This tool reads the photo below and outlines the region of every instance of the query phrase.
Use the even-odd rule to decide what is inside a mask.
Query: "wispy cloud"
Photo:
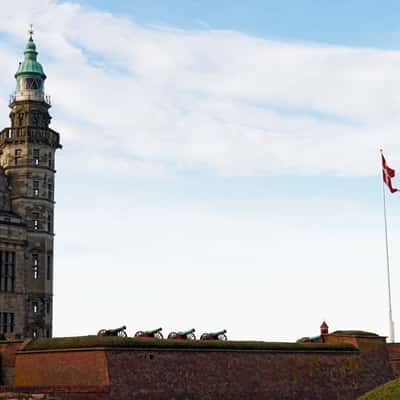
[[[3,4],[0,13],[1,30],[22,43],[28,21],[34,21],[37,32],[37,42],[49,76],[48,89],[55,94],[56,111],[61,115],[55,126],[68,126],[68,121],[78,119],[89,123],[90,127],[81,132],[66,129],[63,133],[64,142],[103,142],[116,152],[120,148],[128,159],[140,158],[145,163],[163,165],[173,174],[175,169],[206,167],[224,175],[292,174],[329,174],[362,175],[375,174],[376,149],[385,144],[395,151],[400,150],[397,131],[400,103],[399,52],[370,49],[359,49],[300,43],[283,43],[256,38],[236,32],[209,30],[189,31],[139,25],[129,19],[71,4],[46,0],[30,1],[18,0],[10,4]],[[16,67],[16,55],[21,58],[20,49],[16,52],[15,42],[1,45],[0,83],[3,94]]]

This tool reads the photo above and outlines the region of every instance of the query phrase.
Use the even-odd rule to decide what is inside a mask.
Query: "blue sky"
[[[356,0],[350,1],[339,0],[334,2],[325,0],[320,1],[308,0],[285,0],[277,2],[269,1],[250,0],[245,2],[193,0],[184,1],[178,0],[161,1],[157,0],[151,2],[141,1],[128,1],[88,0],[80,3],[123,15],[128,15],[133,19],[139,22],[149,24],[157,24],[190,29],[202,29],[206,28],[236,30],[254,35],[276,39],[317,42],[367,47],[392,48],[398,48],[398,37],[399,33],[397,16],[400,10],[400,4],[396,1],[377,2],[373,0],[361,1]]]
[[[7,96],[15,89],[14,75],[27,38],[27,25],[34,23],[39,56],[47,74],[46,89],[53,97],[52,127],[61,133],[64,149],[57,154],[55,272],[55,335],[60,336],[90,334],[102,328],[127,324],[130,335],[136,330],[162,326],[166,331],[196,327],[199,332],[223,328],[235,339],[292,340],[315,333],[324,318],[332,329],[362,329],[388,334],[379,148],[383,146],[390,166],[400,170],[399,112],[400,104],[400,38],[396,19],[400,6],[397,2],[347,1],[214,2],[204,1],[103,1],[69,2],[49,0],[18,0],[0,9],[0,118],[4,127],[8,124]],[[400,252],[395,245],[400,238],[400,208],[396,194],[388,197],[394,306],[400,302]],[[400,320],[400,310],[394,307],[395,322]]]

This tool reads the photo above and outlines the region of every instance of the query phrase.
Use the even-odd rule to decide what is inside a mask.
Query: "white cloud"
[[[303,175],[316,174],[364,175],[376,174],[377,149],[383,145],[398,154],[400,147],[397,131],[400,87],[398,72],[400,65],[400,52],[375,49],[360,49],[300,43],[282,43],[248,36],[237,32],[209,30],[189,31],[139,25],[128,19],[67,3],[58,3],[50,0],[30,1],[20,0],[3,6],[0,12],[1,30],[22,41],[28,21],[34,21],[38,33],[36,40],[49,77],[48,88],[54,94],[55,112],[63,115],[55,121],[55,127],[67,125],[78,118],[91,124],[84,132],[63,131],[64,142],[107,143],[112,153],[123,149],[126,159],[140,159],[147,163],[164,164],[166,170],[206,167],[224,175],[297,174]],[[10,82],[16,65],[10,67],[10,56],[18,54],[20,60],[22,49],[11,49],[9,44],[1,47],[8,60],[0,65],[2,89],[6,86],[4,80],[8,75]]]

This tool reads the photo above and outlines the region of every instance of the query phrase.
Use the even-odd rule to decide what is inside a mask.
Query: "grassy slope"
[[[346,335],[353,336],[372,337],[379,337],[379,335],[375,333],[365,331],[357,330],[339,330],[332,333],[330,334],[332,335],[339,336]]]
[[[356,400],[400,400],[400,379],[396,379],[376,388],[360,397]]]
[[[48,339],[42,338],[31,341],[21,351],[41,351],[61,349],[86,348],[100,347],[105,348],[168,349],[194,349],[199,350],[203,349],[230,350],[270,350],[274,351],[307,352],[313,351],[326,352],[334,352],[338,351],[357,352],[358,350],[350,344],[341,343],[337,344],[308,343],[278,343],[251,341],[220,341],[162,340],[115,337],[87,336],[83,337],[73,337]]]

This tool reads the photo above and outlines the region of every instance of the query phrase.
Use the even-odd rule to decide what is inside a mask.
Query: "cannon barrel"
[[[195,329],[193,328],[187,331],[182,331],[178,332],[178,335],[185,336],[187,335],[195,332]]]
[[[217,336],[221,334],[226,334],[227,332],[227,330],[226,329],[216,332],[210,334],[213,335]]]
[[[157,332],[159,332],[163,329],[161,327],[153,330],[146,331],[145,333],[151,335]]]
[[[119,328],[107,330],[107,334],[111,336],[113,335],[117,335],[120,332],[126,329],[126,326],[125,325]]]
[[[305,337],[303,337],[297,340],[296,343],[307,343],[318,342],[322,340],[323,339],[321,335],[317,335],[319,336]]]

